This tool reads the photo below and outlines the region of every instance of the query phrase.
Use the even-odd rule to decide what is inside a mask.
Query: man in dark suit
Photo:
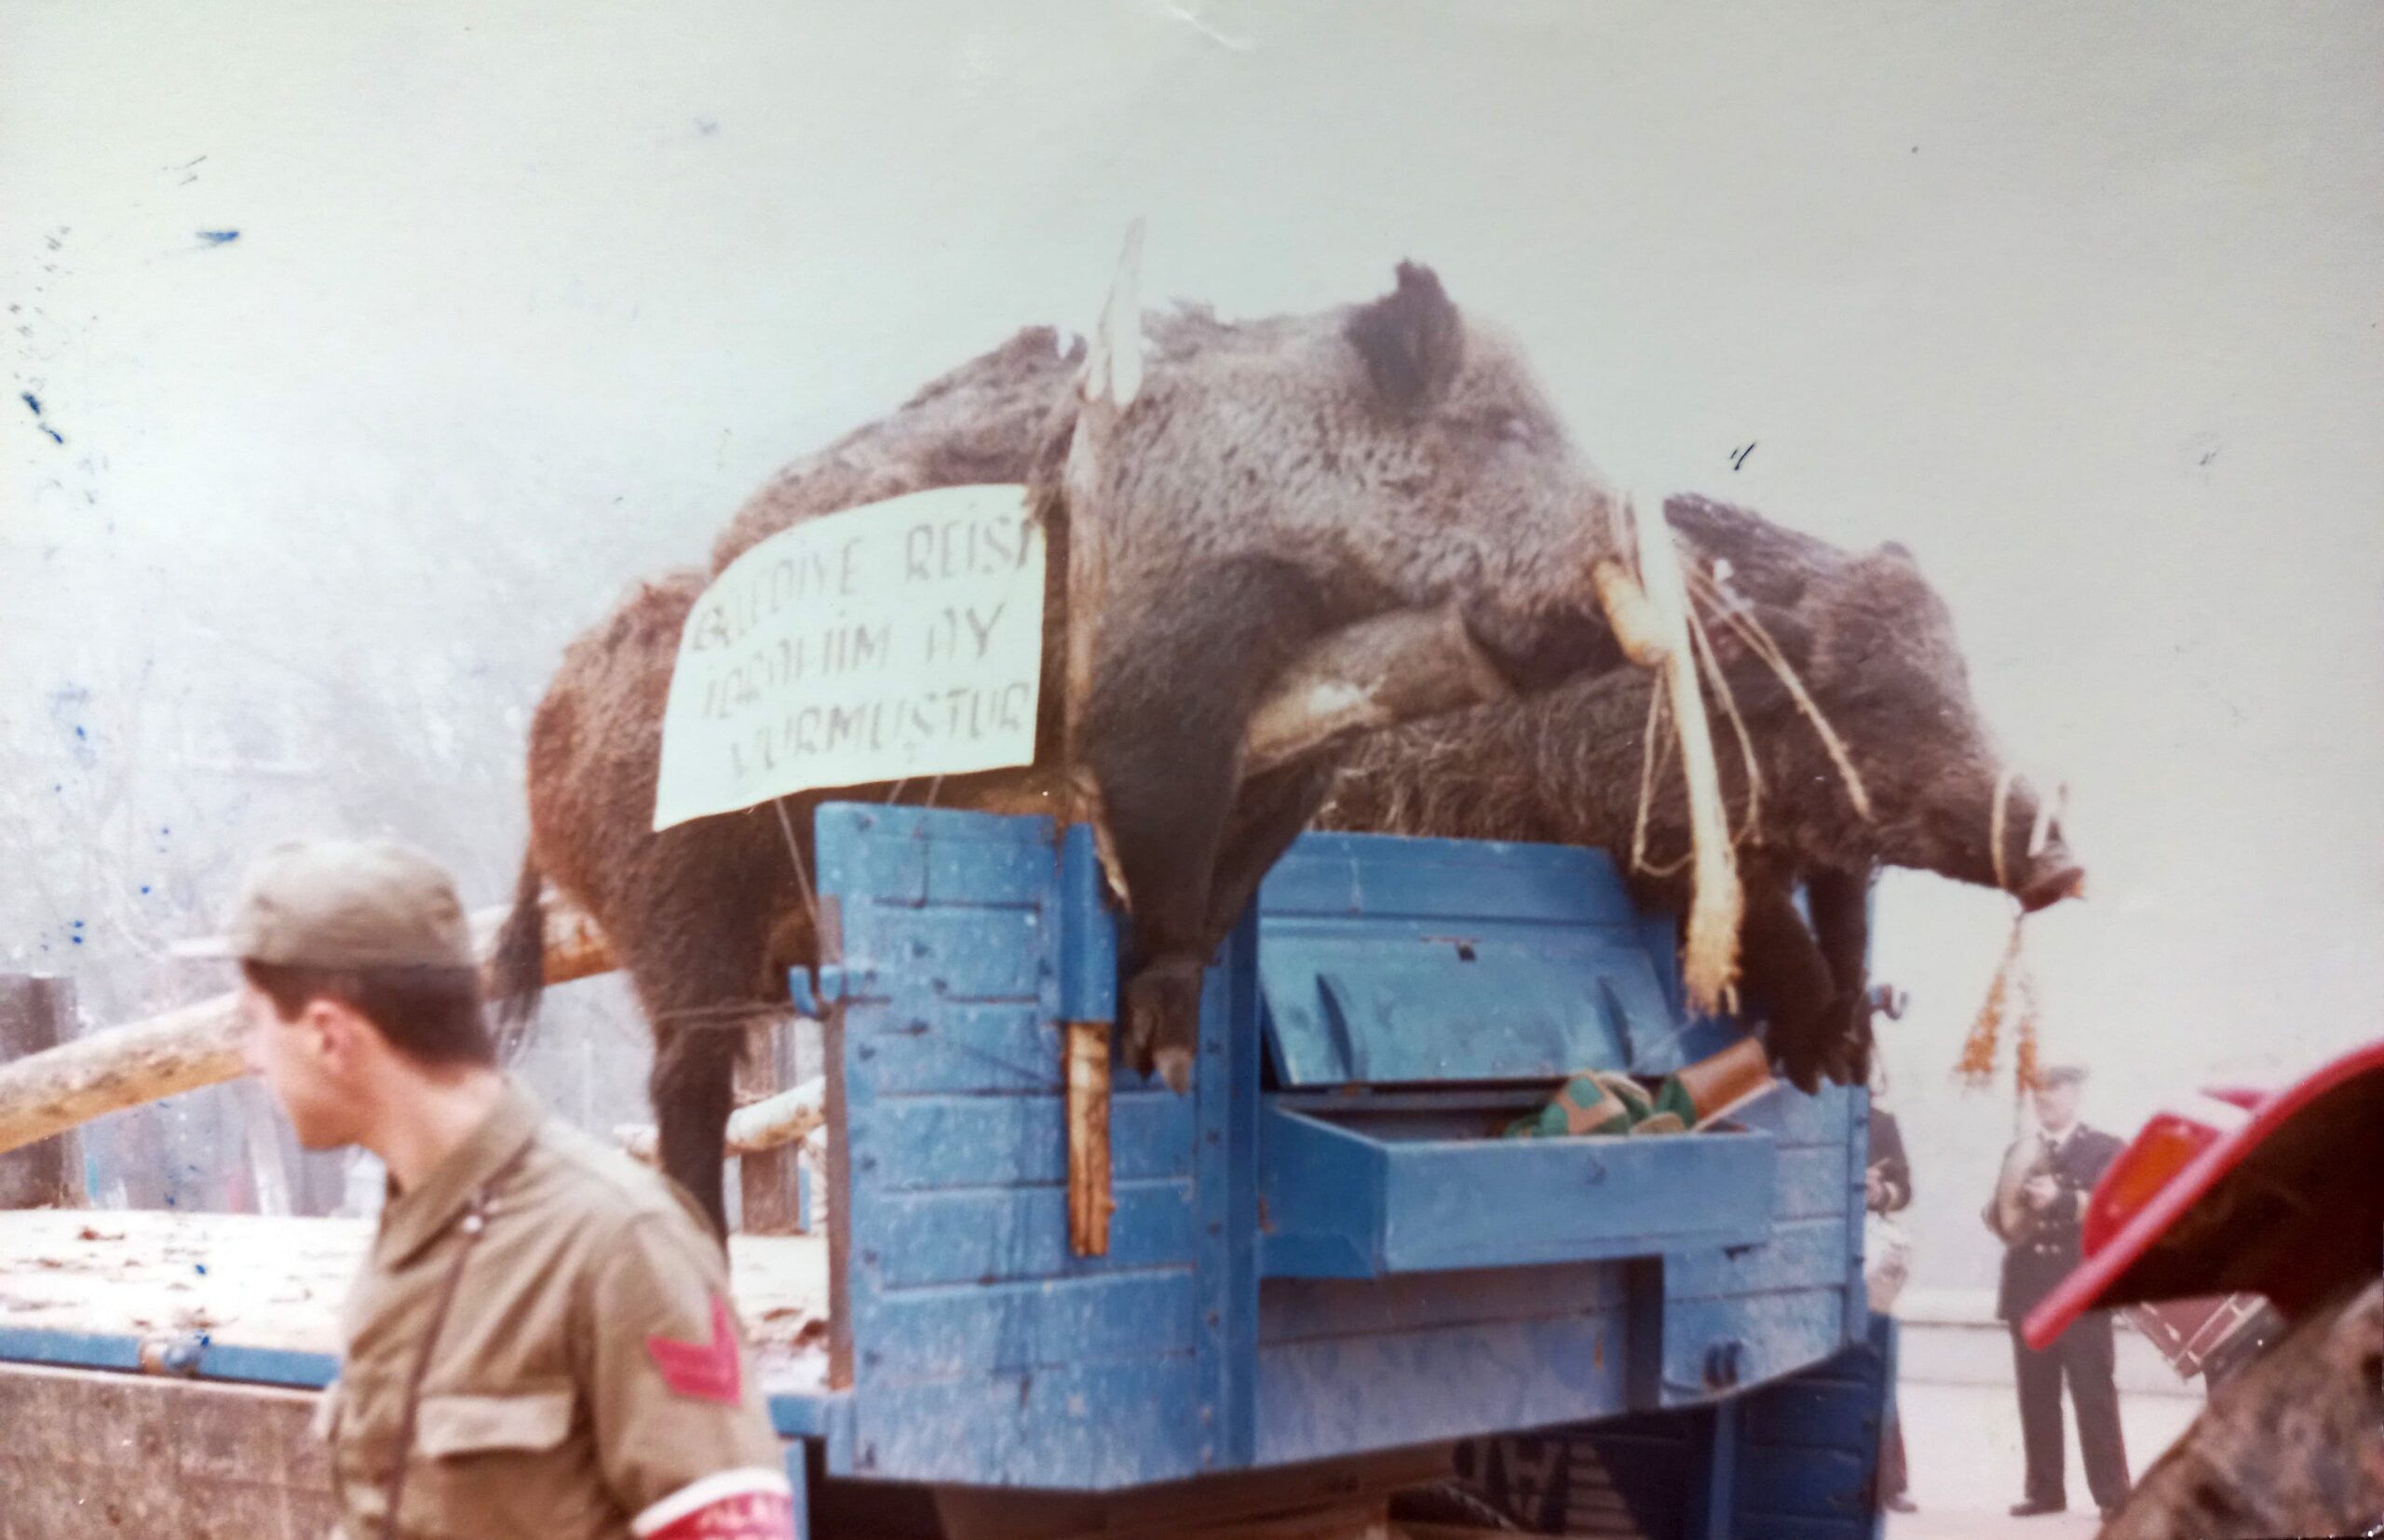
[[[1866,1209],[1881,1219],[1908,1207],[1913,1197],[1911,1170],[1897,1119],[1874,1101],[1868,1112],[1869,1154],[1866,1173]],[[1898,1232],[1895,1245],[1879,1249],[1872,1244],[1874,1235],[1888,1236],[1893,1227],[1866,1225],[1866,1278],[1872,1309],[1884,1313],[1891,1308],[1909,1274],[1909,1249]],[[1900,1419],[1891,1403],[1881,1439],[1877,1480],[1878,1504],[1888,1511],[1912,1514],[1917,1507],[1909,1495],[1908,1468]],[[1882,1250],[1892,1254],[1873,1255]]]
[[[2075,1410],[2088,1483],[2095,1503],[2107,1516],[2124,1498],[2130,1487],[2114,1378],[2115,1344],[2108,1313],[2085,1314],[2041,1353],[2029,1349],[2022,1336],[2021,1321],[2079,1263],[2081,1224],[2088,1196],[2123,1145],[2117,1138],[2084,1127],[2076,1115],[2085,1071],[2073,1065],[2044,1069],[2034,1097],[2039,1128],[2012,1146],[1984,1218],[2005,1244],[1997,1314],[2012,1331],[2026,1469],[2025,1498],[2010,1511],[2020,1518],[2066,1509],[2061,1392],[2065,1377]]]

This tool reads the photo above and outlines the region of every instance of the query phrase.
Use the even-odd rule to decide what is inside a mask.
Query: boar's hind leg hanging
[[[1860,1086],[1869,1083],[1873,1042],[1867,963],[1869,943],[1869,895],[1874,873],[1867,867],[1850,870],[1817,869],[1806,872],[1805,883],[1815,939],[1835,988],[1827,1022],[1835,1041],[1824,1049],[1823,1067],[1828,1078],[1841,1084]]]
[[[1832,1045],[1833,1005],[1838,987],[1822,950],[1793,900],[1794,874],[1772,860],[1749,861],[1741,937],[1746,987],[1768,1023],[1768,1047],[1788,1079],[1808,1095],[1819,1088],[1825,1057]]]
[[[1268,687],[1334,621],[1320,588],[1292,564],[1269,558],[1243,557],[1212,569],[1200,583],[1165,594],[1098,656],[1078,736],[1079,752],[1092,773],[1131,918],[1132,961],[1121,1005],[1128,1060],[1145,1074],[1157,1065],[1178,1091],[1188,1086],[1202,970],[1223,934],[1212,920],[1212,893],[1235,810],[1242,744],[1249,722]],[[1313,788],[1296,817],[1246,819],[1240,834],[1273,846],[1238,852],[1236,865],[1255,858],[1259,872],[1287,845],[1321,794],[1321,782],[1291,777]],[[1268,776],[1256,790],[1278,784]]]

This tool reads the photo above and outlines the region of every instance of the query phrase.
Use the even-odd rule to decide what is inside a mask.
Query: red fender
[[[2266,1095],[2236,1089],[2211,1092],[2200,1106],[2157,1114],[2109,1168],[2090,1198],[2082,1224],[2082,1263],[2027,1317],[2023,1328],[2030,1345],[2043,1349],[2083,1312],[2148,1302],[2257,1292],[2291,1320],[2357,1277],[2373,1277],[2384,1263],[2384,1039],[2337,1058],[2293,1085]]]

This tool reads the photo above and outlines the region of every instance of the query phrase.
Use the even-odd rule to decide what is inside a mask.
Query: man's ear
[[[329,997],[318,996],[305,1003],[297,1020],[303,1042],[317,1060],[327,1067],[348,1068],[358,1063],[362,1044],[359,1034],[369,1028],[353,1009]]]

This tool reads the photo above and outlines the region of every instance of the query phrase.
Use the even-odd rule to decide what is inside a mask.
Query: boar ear
[[[1384,405],[1397,415],[1412,419],[1432,409],[1445,398],[1461,368],[1464,338],[1461,319],[1431,268],[1402,262],[1397,271],[1397,288],[1390,293],[1359,309],[1348,320],[1344,331],[1364,360],[1373,387]]]

